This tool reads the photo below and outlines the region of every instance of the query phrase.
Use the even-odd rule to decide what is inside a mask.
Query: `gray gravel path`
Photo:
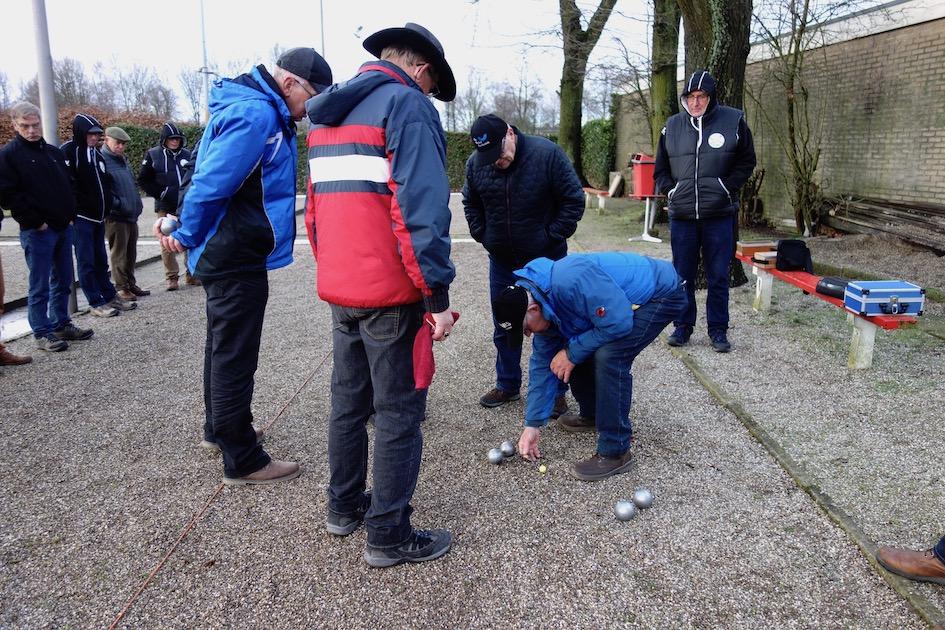
[[[593,438],[548,429],[541,443],[550,468],[545,476],[518,459],[496,468],[485,463],[485,451],[520,431],[522,403],[487,411],[475,402],[492,383],[493,358],[487,313],[486,258],[478,244],[456,242],[453,307],[463,315],[449,343],[437,347],[438,374],[430,395],[423,466],[415,500],[415,525],[450,528],[456,538],[452,552],[436,563],[377,571],[362,564],[363,531],[339,540],[324,532],[329,365],[322,367],[270,429],[266,450],[304,463],[300,480],[271,488],[226,488],[129,611],[122,627],[492,627],[500,623],[547,627],[922,628],[922,621],[870,566],[848,538],[662,344],[655,344],[637,360],[634,411],[637,466],[628,474],[592,485],[568,476],[568,463],[593,451]],[[0,375],[3,513],[0,522],[0,625],[15,627],[99,627],[109,624],[215,489],[222,471],[219,460],[197,448],[202,412],[200,381],[204,293],[190,290],[147,297],[138,311],[108,320],[77,319],[96,328],[95,339]],[[879,367],[870,377],[845,373],[845,355],[791,323],[789,296],[778,295],[778,309],[767,322],[753,319],[745,290],[734,297],[736,353],[722,358],[695,337],[691,355],[790,447],[878,540],[924,546],[942,523],[941,458],[913,447],[943,442],[929,403],[940,402],[941,387],[927,370],[936,349],[898,337],[880,340]],[[296,248],[297,264],[273,273],[253,410],[260,424],[275,418],[329,350],[328,309],[313,296],[314,265],[305,245]],[[656,505],[627,524],[612,519],[612,504],[639,484],[654,489]],[[612,247],[613,231],[606,217],[587,217],[575,241],[579,248]],[[851,409],[836,400],[826,421],[822,405],[808,403],[810,375],[822,373],[830,395],[850,392]],[[810,329],[840,336],[842,325],[825,316]],[[763,366],[768,387],[752,385],[748,365]],[[453,222],[456,239],[465,237],[461,219]],[[13,351],[30,349],[25,339],[12,343]],[[861,420],[875,405],[876,421]],[[940,589],[923,589],[941,603]],[[849,462],[830,466],[839,455]]]

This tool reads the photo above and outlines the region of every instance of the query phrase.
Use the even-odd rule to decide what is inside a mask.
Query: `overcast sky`
[[[349,78],[369,56],[360,45],[364,37],[380,29],[413,21],[426,26],[441,40],[461,92],[471,69],[483,71],[486,82],[509,82],[517,85],[523,73],[540,81],[550,95],[558,86],[562,62],[560,44],[554,36],[539,35],[560,25],[557,0],[397,0],[208,0],[204,0],[208,57],[211,66],[229,69],[242,60],[243,71],[254,62],[269,63],[273,44],[284,48],[306,45],[322,50],[320,7],[324,9],[324,52],[337,81]],[[178,75],[181,69],[202,67],[199,0],[45,0],[52,58],[70,57],[81,61],[89,75],[95,62],[126,67],[136,64],[155,68],[168,84],[179,90]],[[0,69],[7,77],[14,99],[19,93],[19,85],[37,73],[32,0],[3,0],[6,27],[0,41]],[[628,49],[645,55],[648,37],[647,0],[621,0],[596,53],[598,58],[616,53],[615,37],[621,38]],[[589,14],[596,3],[578,2]],[[179,110],[186,109],[180,97]]]

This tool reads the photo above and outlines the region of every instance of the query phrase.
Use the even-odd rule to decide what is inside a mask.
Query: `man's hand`
[[[538,448],[538,444],[540,439],[541,429],[530,427],[525,427],[520,437],[518,444],[518,452],[526,461],[535,461],[542,457]]]
[[[182,253],[186,251],[186,248],[178,241],[174,238],[163,234],[160,229],[163,217],[159,217],[155,222],[153,226],[153,234],[158,240],[162,248],[167,251],[178,253]],[[171,215],[166,215],[175,218]]]
[[[568,357],[566,349],[562,349],[554,357],[550,365],[551,370],[559,379],[565,383],[568,383],[571,373],[575,366]]]
[[[437,313],[432,313],[432,317],[434,321],[434,328],[432,338],[435,341],[441,341],[448,337],[453,327],[454,321],[453,315],[451,310],[448,309]]]

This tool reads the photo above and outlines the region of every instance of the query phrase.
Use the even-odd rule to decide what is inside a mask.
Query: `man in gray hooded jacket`
[[[138,230],[137,222],[142,212],[143,204],[135,182],[135,178],[125,155],[125,149],[131,138],[122,128],[113,126],[105,129],[105,139],[102,154],[105,160],[107,172],[111,175],[115,202],[105,221],[105,234],[110,250],[111,269],[113,282],[120,298],[132,301],[151,293],[137,286],[134,271],[137,250]]]

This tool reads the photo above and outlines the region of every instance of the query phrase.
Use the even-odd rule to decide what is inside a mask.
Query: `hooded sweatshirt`
[[[186,139],[180,129],[171,122],[165,122],[162,126],[159,145],[148,150],[142,163],[138,178],[138,184],[147,194],[155,199],[155,211],[175,213],[179,204],[179,193],[184,172],[192,159],[191,152],[186,149]],[[167,140],[179,137],[181,141],[180,147],[173,151],[167,147]]]
[[[456,273],[450,258],[449,186],[446,171],[446,142],[437,111],[413,80],[396,65],[383,60],[364,63],[357,76],[307,101],[308,116],[314,125],[308,136],[310,174],[305,224],[317,263],[318,297],[332,304],[364,308],[376,308],[414,303],[423,299],[429,312],[441,312],[449,306],[448,288]]]
[[[670,217],[679,220],[694,220],[719,216],[733,215],[737,210],[739,202],[738,191],[752,173],[756,163],[752,137],[742,111],[718,104],[715,79],[706,71],[696,71],[688,80],[681,97],[682,111],[668,119],[662,131],[657,152],[654,175],[658,193],[668,196]],[[697,117],[690,114],[686,97],[697,89],[706,92],[710,99],[703,114]]]
[[[112,181],[107,171],[106,163],[98,147],[89,147],[86,140],[89,129],[96,127],[103,129],[102,125],[92,116],[80,113],[75,116],[72,127],[73,131],[73,139],[60,146],[74,180],[77,211],[77,217],[102,224],[113,205]]]

